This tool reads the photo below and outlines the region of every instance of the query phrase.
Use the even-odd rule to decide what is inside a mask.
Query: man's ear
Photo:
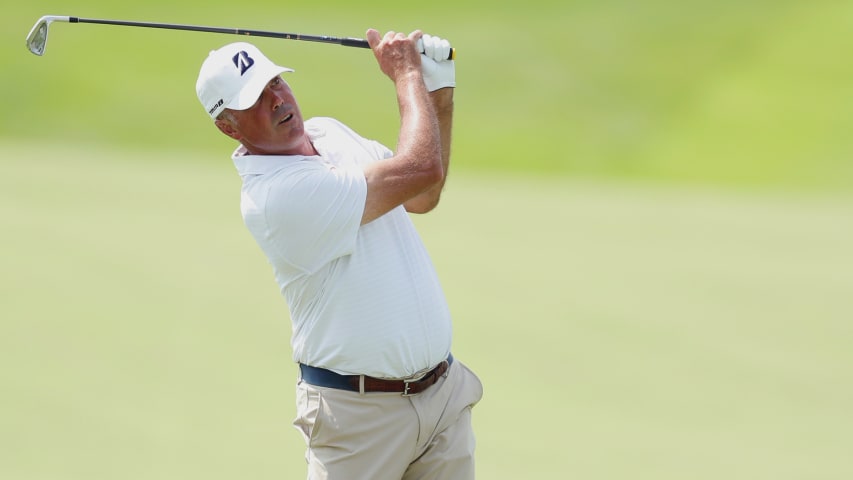
[[[234,139],[240,141],[241,137],[240,133],[235,129],[230,121],[222,119],[216,119],[215,124],[221,132],[230,137]]]

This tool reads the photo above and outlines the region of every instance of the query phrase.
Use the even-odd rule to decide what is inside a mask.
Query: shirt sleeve
[[[312,161],[303,161],[287,171],[278,173],[271,182],[265,204],[265,219],[277,254],[290,264],[310,274],[335,259],[353,252],[366,200],[367,186],[363,171],[355,166],[345,168]]]

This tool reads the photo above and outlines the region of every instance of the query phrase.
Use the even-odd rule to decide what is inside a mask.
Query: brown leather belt
[[[362,375],[342,375],[326,369],[300,364],[301,379],[312,385],[364,393],[379,392],[400,393],[405,396],[414,395],[421,393],[437,382],[441,377],[445,375],[453,361],[453,356],[449,355],[447,360],[443,361],[421,378],[413,381],[381,379]]]

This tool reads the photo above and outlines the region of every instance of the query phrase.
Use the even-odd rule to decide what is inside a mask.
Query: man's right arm
[[[366,34],[381,69],[395,84],[401,120],[401,126],[395,155],[386,160],[372,163],[365,168],[364,172],[367,182],[367,197],[361,223],[365,224],[372,221],[433,187],[444,180],[440,131],[434,108],[423,81],[420,55],[415,46],[421,32],[414,32],[407,36],[389,31],[381,40],[378,32],[371,29]]]
[[[439,126],[442,155],[442,166],[443,172],[442,179],[426,191],[407,201],[404,205],[407,211],[411,213],[421,214],[431,212],[438,204],[445,184],[449,169],[451,137],[453,114],[453,94],[454,88],[444,88],[431,92],[430,96]]]

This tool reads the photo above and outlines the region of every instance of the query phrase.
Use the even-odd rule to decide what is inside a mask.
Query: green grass
[[[0,478],[20,480],[303,478],[302,441],[290,424],[294,408],[287,313],[266,262],[241,223],[238,206],[239,179],[227,157],[234,145],[211,126],[192,91],[199,65],[207,52],[237,37],[57,23],[42,59],[25,51],[23,38],[40,15],[57,14],[359,36],[368,28],[427,31],[450,38],[458,50],[453,176],[439,212],[416,219],[441,276],[455,319],[455,354],[482,375],[487,394],[475,411],[480,478],[839,480],[853,476],[849,455],[853,426],[852,401],[853,183],[853,64],[842,55],[852,49],[853,3],[832,1],[630,1],[436,2],[424,5],[382,1],[365,6],[336,0],[319,5],[265,1],[188,3],[162,2],[49,1],[11,6],[0,21],[4,114],[0,119],[0,252]],[[390,83],[376,69],[369,52],[325,45],[257,39],[258,46],[298,73],[288,77],[307,116],[332,115],[390,146],[396,141],[396,107]]]
[[[850,301],[853,197],[834,194],[776,194],[461,172],[453,175],[440,210],[416,220],[438,269],[455,318],[455,354],[481,374],[487,393],[475,411],[480,478],[692,479],[847,479],[853,472],[848,459],[853,401]],[[151,157],[123,150],[38,146],[7,142],[1,146],[11,160],[0,182],[2,232],[0,327],[0,477],[17,479],[304,478],[301,437],[289,425],[294,409],[288,319],[268,266],[241,223],[238,207],[239,180],[224,151],[218,158]]]
[[[368,7],[340,1],[328,2],[321,16],[315,4],[268,2],[207,2],[204,9],[160,0],[122,4],[91,0],[73,6],[55,0],[17,6],[0,20],[0,51],[7,63],[0,87],[9,93],[0,126],[2,136],[122,147],[181,149],[216,154],[228,141],[214,134],[192,91],[200,63],[210,49],[239,38],[233,36],[87,25],[55,24],[45,57],[37,58],[24,49],[24,36],[38,17],[47,13],[265,29],[361,37],[367,27],[402,30],[421,28],[450,38],[459,50],[455,147],[465,168],[649,179],[700,184],[846,190],[853,188],[852,82],[853,66],[837,53],[852,50],[853,3],[828,0],[810,2],[757,0],[708,2],[659,0],[649,2],[605,1],[464,2],[437,1],[427,10],[416,4],[374,2]],[[273,59],[298,70],[289,78],[308,116],[335,115],[371,137],[393,144],[396,140],[396,108],[390,83],[379,73],[369,52],[327,45],[256,38]]]

